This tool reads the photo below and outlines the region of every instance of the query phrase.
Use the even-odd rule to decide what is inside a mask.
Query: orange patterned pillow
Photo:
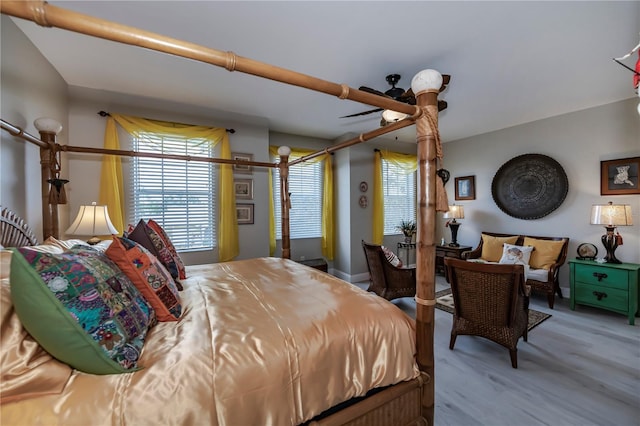
[[[158,259],[142,246],[129,239],[114,236],[113,241],[105,253],[127,276],[133,283],[155,311],[158,321],[177,321],[180,317],[182,309],[177,287],[170,274]]]

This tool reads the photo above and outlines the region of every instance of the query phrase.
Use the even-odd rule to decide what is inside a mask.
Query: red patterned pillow
[[[402,267],[402,262],[395,253],[389,249],[383,246],[382,245],[382,249],[386,259],[390,264],[394,266],[399,268]]]
[[[125,237],[140,244],[159,259],[174,279],[178,279],[180,275],[178,267],[171,252],[159,234],[141,219],[131,233],[128,233]],[[180,283],[176,281],[176,285],[180,291],[183,289]]]
[[[178,290],[170,274],[156,257],[139,244],[129,239],[114,236],[113,241],[105,253],[127,276],[139,290],[155,311],[158,321],[177,321],[180,317],[182,310]]]
[[[169,237],[161,226],[157,222],[151,219],[146,223],[150,228],[157,232],[157,233],[163,240],[166,246],[169,250],[177,267],[178,271],[178,279],[186,279],[186,273],[184,264],[181,259],[176,250]]]

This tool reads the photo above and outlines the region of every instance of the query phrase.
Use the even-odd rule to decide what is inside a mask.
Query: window
[[[216,240],[215,217],[215,164],[206,162],[139,157],[134,157],[131,169],[130,212],[135,224],[141,219],[154,219],[164,228],[177,250],[212,249],[215,245]],[[213,157],[213,150],[207,140],[182,138],[178,136],[149,133],[143,133],[133,139],[133,149],[137,151],[208,157]]]
[[[388,161],[382,160],[382,175],[384,199],[384,234],[387,235],[399,234],[395,227],[403,220],[416,220],[416,172],[405,174],[399,167]]]
[[[289,168],[289,190],[291,194],[290,225],[290,239],[311,238],[317,238],[321,237],[323,183],[323,161],[314,163],[300,164]],[[276,234],[277,239],[282,239],[281,218],[280,178],[279,169],[274,169],[273,186]]]

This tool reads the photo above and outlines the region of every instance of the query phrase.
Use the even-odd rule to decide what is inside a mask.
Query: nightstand
[[[611,263],[598,263],[594,261],[573,259],[569,261],[570,267],[570,309],[575,310],[575,304],[587,305],[627,315],[629,324],[634,326],[635,316],[638,311],[639,302],[638,285],[640,273],[640,264],[626,263],[617,264]]]
[[[318,258],[314,259],[298,260],[297,262],[304,265],[317,269],[321,271],[326,272],[328,271],[327,265],[327,261],[323,258]]]
[[[458,259],[461,259],[462,253],[474,249],[470,246],[461,246],[437,245],[436,250],[435,269],[440,272],[446,275],[444,265],[444,257],[450,257]]]
[[[404,267],[408,267],[411,265],[415,266],[416,262],[416,243],[398,242],[397,245],[397,254],[398,258],[402,261]]]

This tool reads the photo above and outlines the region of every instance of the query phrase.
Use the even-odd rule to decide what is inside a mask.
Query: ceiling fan
[[[416,98],[411,88],[406,91],[396,85],[402,77],[398,74],[391,74],[386,76],[386,80],[392,87],[383,93],[377,90],[364,86],[359,87],[359,90],[380,96],[391,98],[397,101],[412,105],[416,105]],[[370,110],[340,117],[341,118],[348,118],[366,115],[378,112],[384,111],[383,107]],[[450,75],[443,75],[443,83],[440,91],[444,90],[450,79]],[[446,109],[447,105],[446,101],[438,100],[438,107],[439,111]],[[385,125],[389,122],[382,118],[381,125]]]

